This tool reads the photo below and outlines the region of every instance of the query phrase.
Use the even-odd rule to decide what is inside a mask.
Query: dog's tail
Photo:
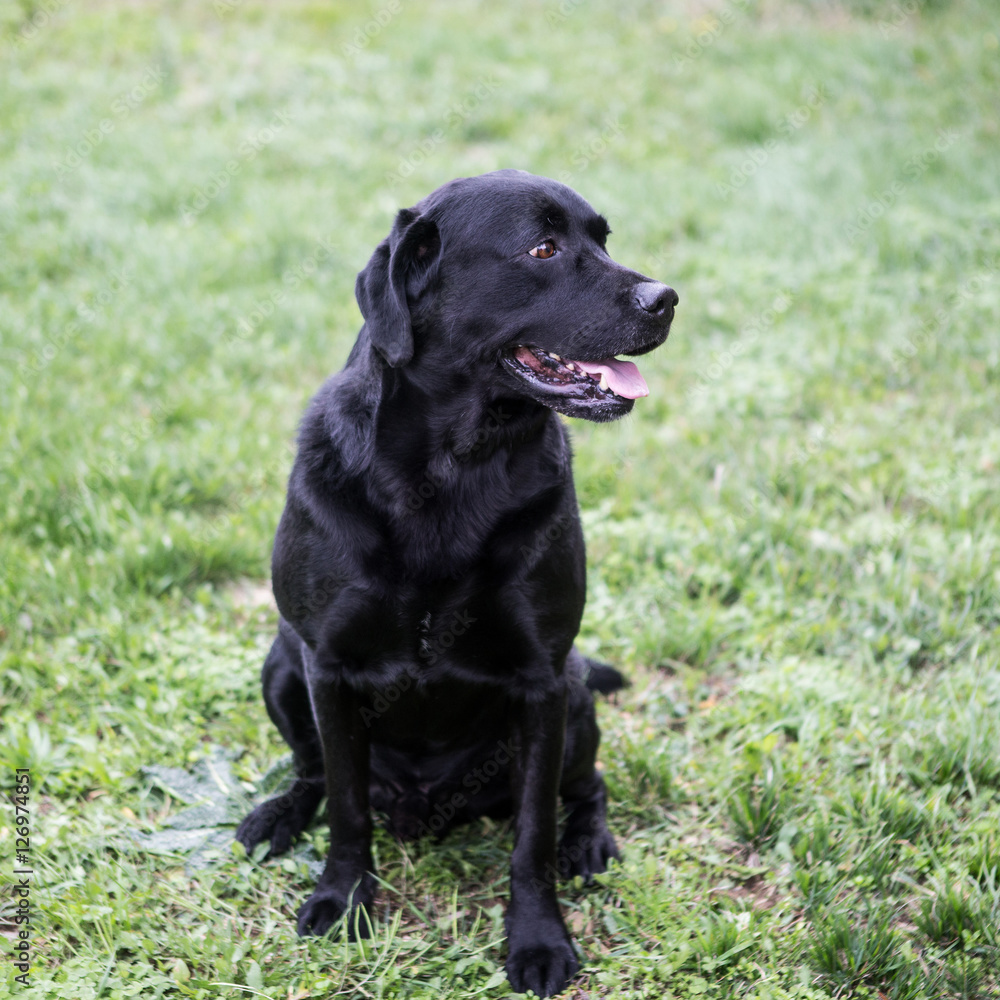
[[[585,658],[587,670],[585,677],[585,686],[590,690],[605,694],[609,694],[627,687],[630,683],[619,671],[609,665],[590,658]]]

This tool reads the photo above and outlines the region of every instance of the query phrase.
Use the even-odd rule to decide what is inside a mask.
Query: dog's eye
[[[539,244],[529,251],[530,256],[542,259],[547,259],[551,257],[555,254],[556,250],[555,243],[551,240],[546,240]]]

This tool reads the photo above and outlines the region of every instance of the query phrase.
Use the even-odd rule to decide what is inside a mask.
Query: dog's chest
[[[468,611],[454,611],[449,614],[434,614],[428,609],[420,619],[416,634],[416,658],[431,666],[443,657],[447,657],[449,652],[477,621]]]
[[[524,596],[501,589],[426,584],[420,587],[402,585],[341,609],[327,620],[319,656],[332,670],[343,671],[374,691],[391,691],[398,699],[407,697],[428,685],[447,684],[458,680],[473,684],[494,684],[506,687],[543,689],[554,682],[575,635],[579,617],[537,602],[524,606]]]

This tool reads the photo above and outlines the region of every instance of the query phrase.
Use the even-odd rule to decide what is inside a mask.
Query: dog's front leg
[[[521,701],[514,707],[512,789],[515,812],[515,844],[511,862],[511,899],[506,918],[509,953],[505,971],[516,992],[531,990],[543,997],[563,991],[580,966],[562,917],[556,894],[557,869],[556,862],[557,807],[565,734],[567,698],[564,688],[538,701]]]
[[[322,935],[350,908],[350,934],[366,937],[369,931],[364,916],[357,913],[361,905],[370,910],[375,891],[371,850],[372,824],[369,803],[370,748],[368,730],[363,726],[360,695],[347,685],[330,679],[313,657],[308,657],[306,667],[311,700],[321,740],[325,773],[330,842],[326,866],[313,894],[299,910],[297,927],[300,935]]]

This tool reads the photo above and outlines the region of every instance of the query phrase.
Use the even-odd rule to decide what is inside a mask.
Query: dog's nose
[[[679,297],[675,290],[659,282],[647,281],[638,284],[634,288],[635,303],[642,309],[652,314],[657,315],[672,311],[679,301]]]

